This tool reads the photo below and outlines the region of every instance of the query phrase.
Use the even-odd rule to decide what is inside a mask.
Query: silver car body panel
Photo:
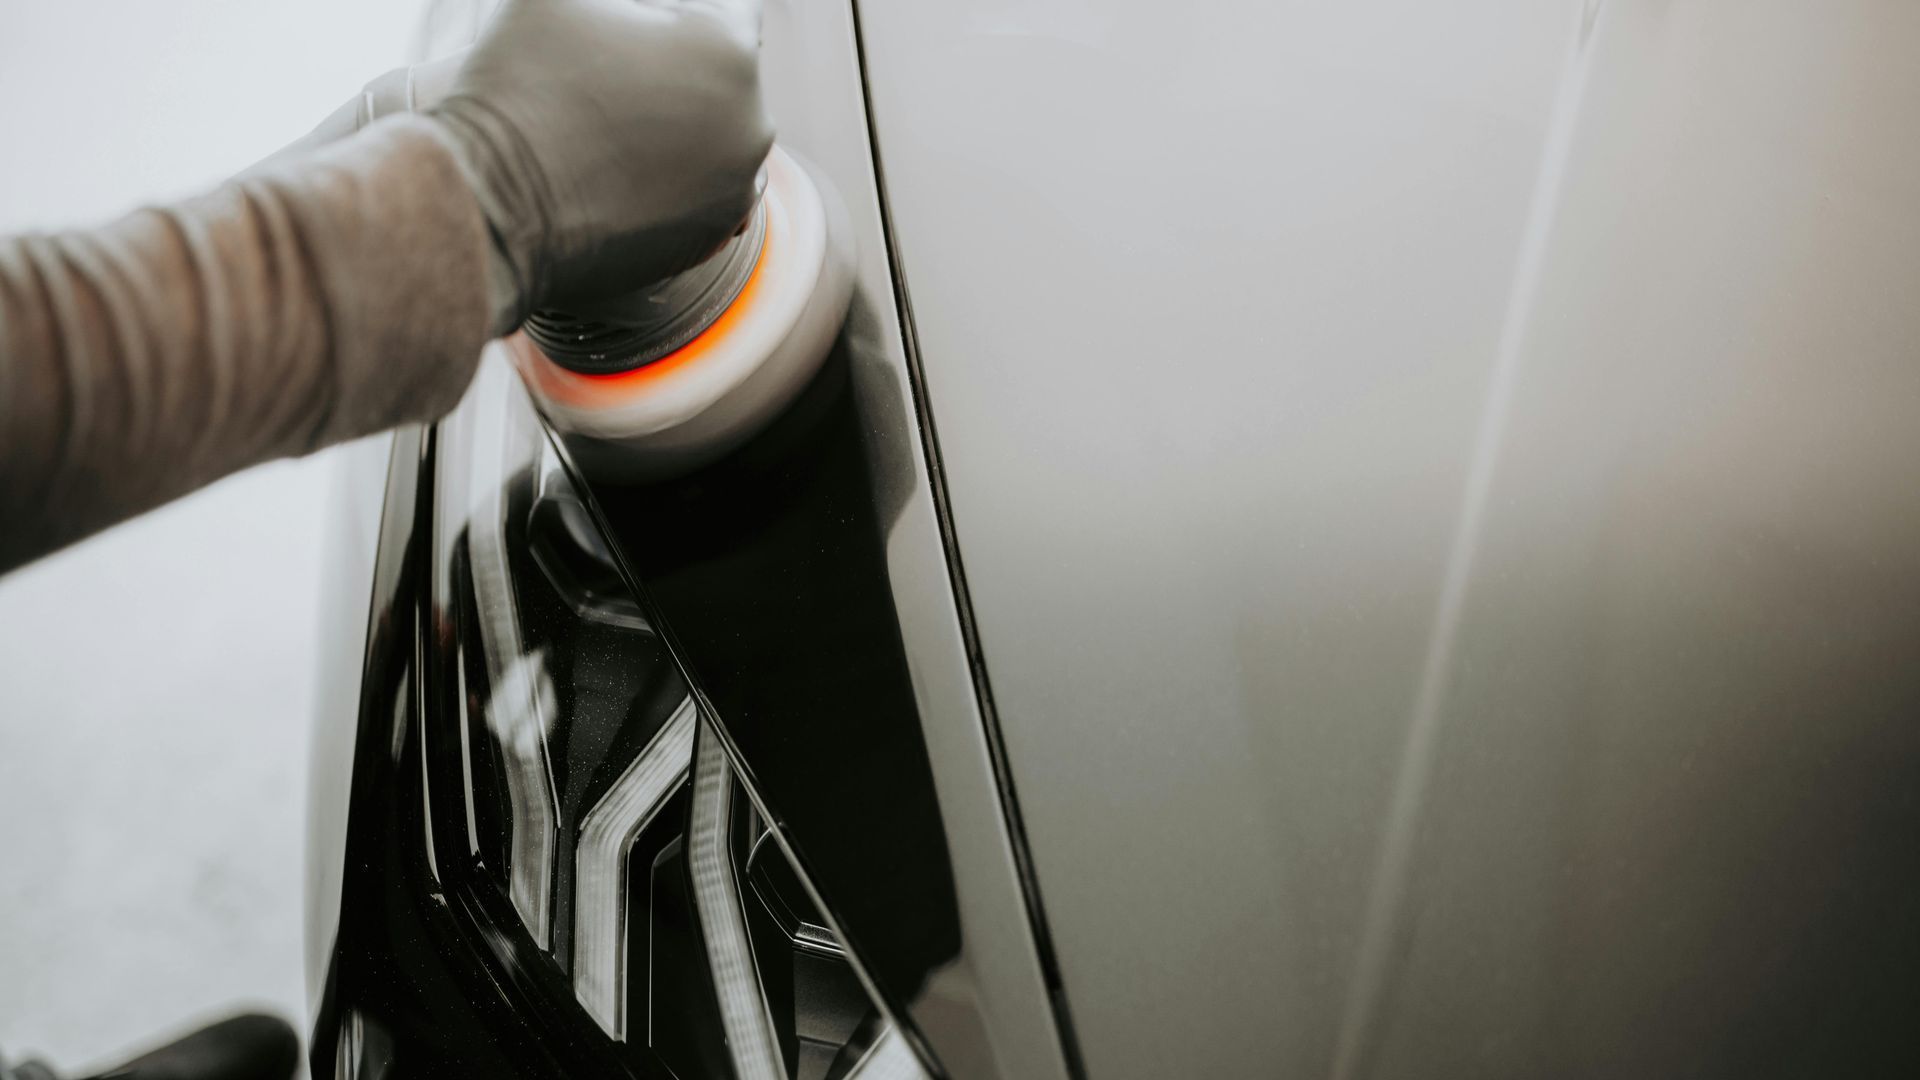
[[[922,2],[861,7],[875,132],[972,610],[1080,1049],[1090,1076],[1631,1075],[1819,1071],[1883,1062],[1900,1027],[1892,994],[1920,952],[1915,930],[1920,608],[1920,141],[1914,138],[1920,6],[1866,1],[1245,3],[1199,10],[1141,1]]]

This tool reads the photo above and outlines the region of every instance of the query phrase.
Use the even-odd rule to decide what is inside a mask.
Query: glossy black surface
[[[460,715],[444,667],[457,656],[456,622],[434,604],[428,580],[433,565],[435,468],[432,439],[402,434],[393,457],[381,536],[349,807],[339,924],[310,1041],[310,1074],[334,1077],[337,1058],[357,1076],[504,1076],[523,1075],[660,1076],[666,1070],[639,1067],[608,1044],[573,1003],[571,985],[519,928],[518,915],[483,860],[465,851],[465,827],[452,791],[459,773],[429,766],[458,751],[453,727],[436,722]],[[679,1028],[694,1038],[700,1027],[689,1021]]]
[[[428,849],[421,732],[424,647],[436,626],[426,588],[432,533],[432,445],[415,431],[397,437],[382,527],[347,821],[347,847],[338,927],[324,974],[309,1052],[312,1076],[335,1076],[338,1056],[350,1062],[356,1076],[479,1076],[562,1073],[583,1048],[578,1041],[544,1028],[539,1011],[526,1007],[531,972],[510,947],[477,933],[471,915],[481,900],[467,891],[441,889]]]
[[[823,927],[825,920],[805,894],[805,888],[743,791],[736,790],[733,818],[739,824],[732,839],[736,864],[742,867],[748,928],[765,996],[783,1055],[795,1080],[822,1080],[846,1043],[869,1017],[878,1015],[834,935]]]
[[[503,698],[520,689],[540,699],[530,723],[539,727],[554,790],[554,856],[547,886],[551,900],[549,950],[563,969],[571,957],[576,841],[582,821],[624,769],[659,731],[688,693],[679,671],[621,581],[556,458],[536,446],[528,464],[502,480],[502,580],[496,587],[511,594],[517,631],[510,673],[491,670],[468,528],[458,530],[448,541],[450,567],[443,612],[452,630],[452,650],[436,652],[432,685],[447,725],[465,724],[466,745],[449,735],[436,774],[449,777],[450,794],[471,775],[475,858],[501,891],[511,895],[508,873],[512,802],[502,717],[513,709]],[[468,830],[455,804],[445,837],[455,846]]]
[[[692,993],[659,996],[646,1000],[640,1040],[646,1042],[671,1071],[681,1077],[729,1076],[731,1069],[717,1018],[718,1007],[706,977],[707,959],[698,937],[698,919],[687,875],[684,836],[675,836],[651,858],[635,859],[630,868],[632,895],[646,897],[653,925],[660,933],[654,942],[636,934],[629,939],[629,963],[635,971],[646,971],[649,981],[692,988]],[[682,796],[676,808],[684,821],[687,800]]]
[[[893,601],[884,548],[885,533],[861,430],[875,418],[863,415],[849,389],[846,354],[838,349],[799,405],[743,451],[691,477],[663,485],[594,488],[611,535],[707,708],[722,723],[747,773],[881,992],[898,1008],[913,999],[930,973],[957,955],[960,944],[950,864]]]
[[[458,478],[486,482],[485,470],[469,470],[465,459],[501,449],[446,439],[437,541],[448,573],[434,584],[436,632],[425,654],[427,768],[436,874],[445,891],[467,903],[474,928],[553,1034],[586,1050],[598,1076],[609,1069],[644,1077],[670,1074],[647,1039],[655,986],[673,998],[676,1042],[716,1051],[715,1023],[703,968],[676,969],[672,978],[630,980],[628,1029],[642,1034],[622,1045],[605,1038],[579,1004],[568,972],[573,952],[576,842],[584,816],[687,697],[677,669],[613,570],[568,480],[516,389],[509,395],[484,394],[462,408],[461,419],[492,409],[509,426],[525,424],[524,463],[510,461],[495,500],[480,498],[468,516]],[[550,829],[556,857],[536,885],[550,898],[549,934],[533,932],[511,886],[510,831],[529,828]],[[687,874],[677,841],[685,826],[684,798],[672,802],[632,845],[637,864],[652,870],[648,886],[627,896],[646,898],[657,883]],[[518,739],[542,743],[557,818],[517,821],[508,775]],[[653,950],[698,955],[697,931],[687,921],[661,922],[641,906],[632,909],[642,950],[636,972],[655,968]],[[490,511],[499,514],[500,564],[492,598],[480,580],[489,566],[481,541]],[[487,618],[486,606],[508,597],[511,626]],[[512,656],[494,656],[503,644],[489,635],[513,633]],[[461,426],[484,440],[491,430]],[[462,787],[472,777],[471,803]]]
[[[341,921],[314,1036],[314,1070],[330,1070],[338,1046],[413,1074],[725,1075],[724,1056],[686,880],[683,794],[636,841],[627,884],[648,932],[629,935],[628,1044],[611,1043],[578,1004],[566,973],[572,843],[581,816],[685,688],[660,642],[664,638],[727,733],[747,778],[832,915],[822,915],[743,795],[734,855],[747,886],[749,926],[784,1053],[799,1077],[827,1076],[849,1038],[879,1020],[827,924],[837,925],[895,1015],[959,948],[947,852],[888,590],[881,535],[844,356],[835,356],[796,410],[739,455],[691,479],[651,488],[595,489],[616,552],[647,584],[636,607],[568,479],[549,452],[502,480],[506,569],[515,579],[517,625],[558,718],[547,735],[561,813],[550,948],[529,932],[507,884],[507,799],[494,700],[498,659],[484,655],[471,521],[462,517],[457,463],[466,444],[396,453],[376,575],[383,580],[370,640],[353,776]]]

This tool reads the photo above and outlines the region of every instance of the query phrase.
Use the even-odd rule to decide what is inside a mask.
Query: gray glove
[[[753,209],[757,173],[772,145],[772,127],[762,102],[758,70],[759,0],[507,0],[459,69],[445,98],[427,109],[448,134],[489,224],[495,249],[492,298],[496,332],[508,332],[536,307],[582,305],[634,290],[694,265],[725,241]]]

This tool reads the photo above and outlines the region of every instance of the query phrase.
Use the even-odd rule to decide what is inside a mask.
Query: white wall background
[[[0,581],[0,1045],[10,1056],[33,1051],[68,1069],[97,1064],[189,1023],[243,1005],[266,1006],[298,1022],[305,1012],[300,949],[305,756],[313,691],[323,526],[331,463],[326,456],[258,468]],[[406,0],[0,0],[0,233],[96,222],[144,202],[194,193],[298,136],[375,74],[406,61],[423,3]]]

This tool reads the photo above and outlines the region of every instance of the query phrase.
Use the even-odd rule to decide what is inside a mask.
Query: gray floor
[[[324,457],[263,467],[0,581],[0,955],[0,1050],[39,1052],[66,1066],[98,1063],[193,1018],[252,1003],[300,1017],[305,1010],[300,954],[302,822],[323,516],[332,463]],[[90,222],[150,200],[192,192],[300,134],[373,75],[403,61],[422,5],[411,0],[61,0],[0,0],[0,232]]]

